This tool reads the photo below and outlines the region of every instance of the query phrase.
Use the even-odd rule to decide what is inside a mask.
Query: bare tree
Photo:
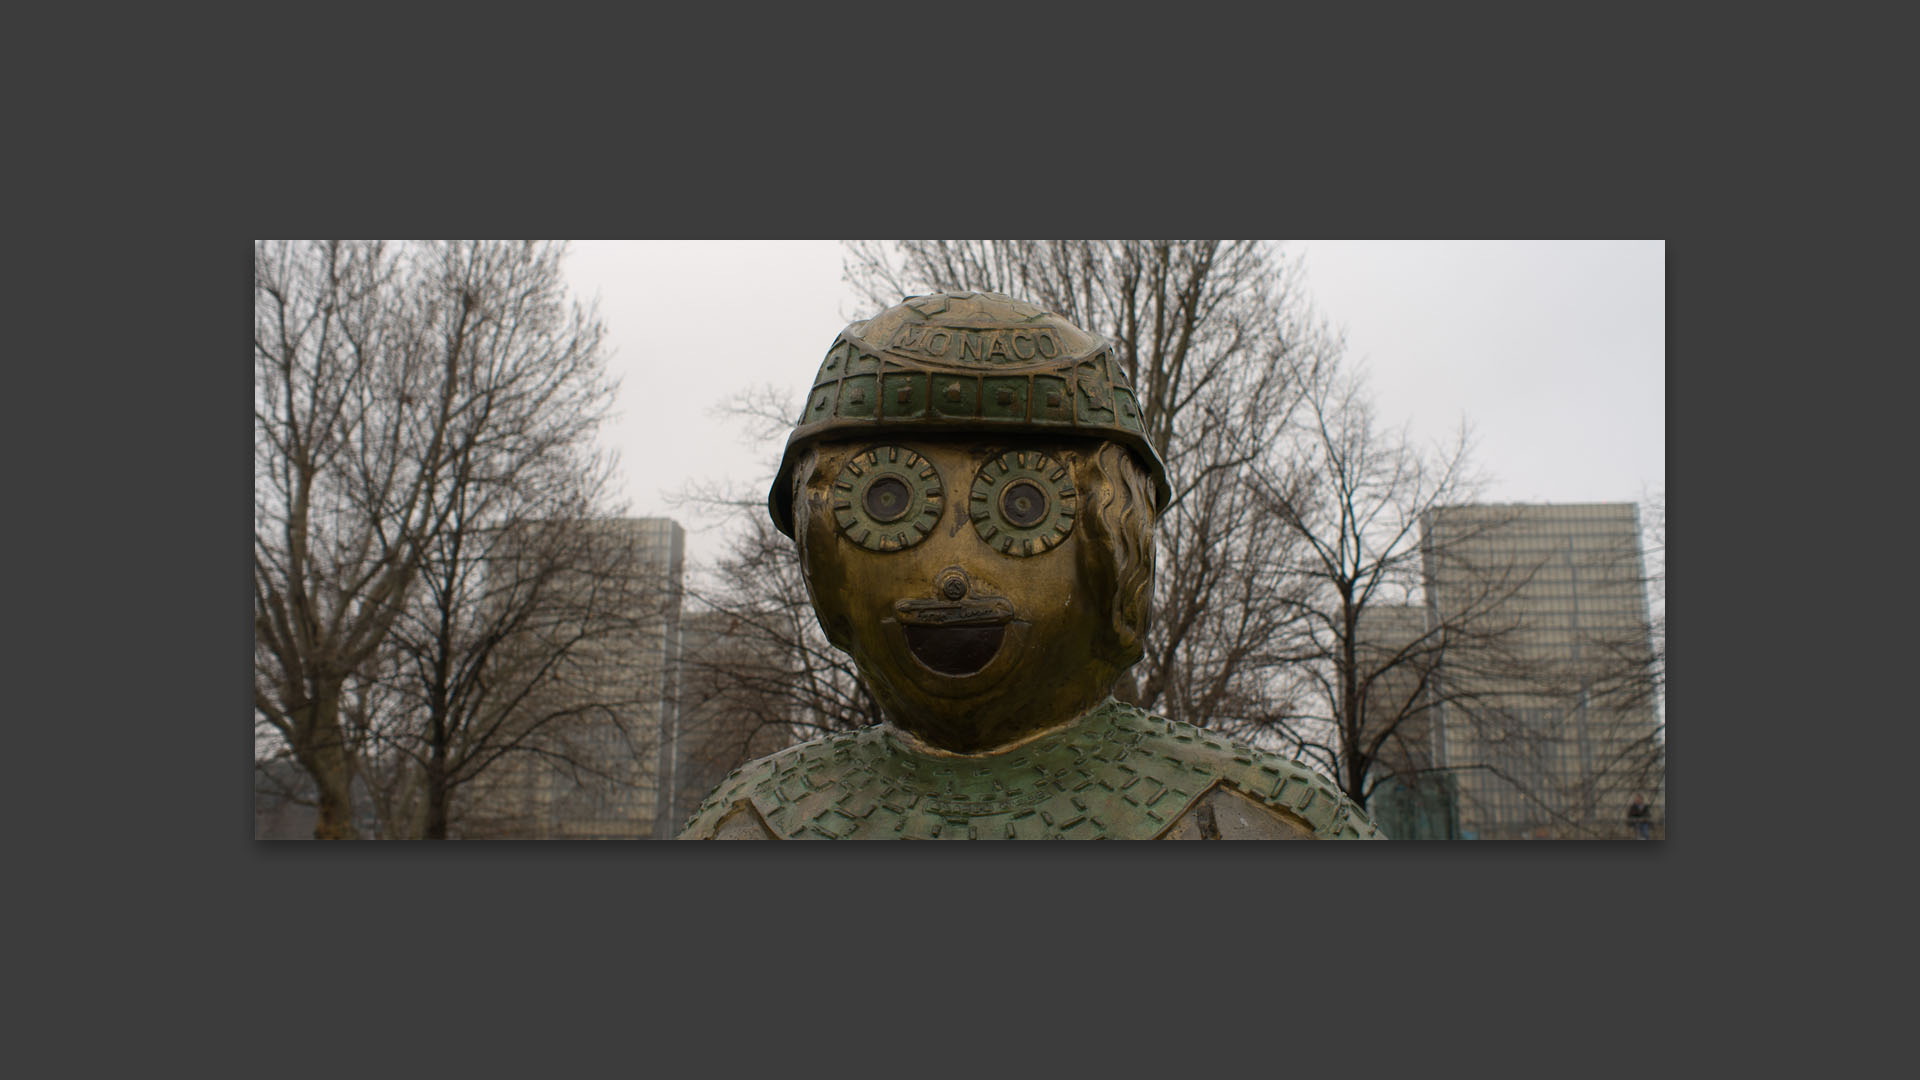
[[[529,486],[595,474],[580,448],[607,401],[598,318],[567,301],[558,266],[563,247],[545,243],[414,243],[327,241],[256,244],[255,726],[267,755],[284,751],[312,777],[319,798],[318,838],[354,838],[352,794],[358,762],[379,759],[398,743],[388,677],[403,670],[403,659],[391,653],[401,619],[435,603],[422,572],[475,563],[461,548],[509,523]],[[452,694],[451,670],[431,681],[444,696]],[[453,668],[459,658],[445,651],[437,661]]]
[[[1289,696],[1299,711],[1262,718],[1247,734],[1272,737],[1336,778],[1348,796],[1364,807],[1375,790],[1391,781],[1417,785],[1420,775],[1437,767],[1430,726],[1436,709],[1468,692],[1469,681],[1442,681],[1438,674],[1467,668],[1511,670],[1510,641],[1520,622],[1508,604],[1530,577],[1530,567],[1509,561],[1478,565],[1449,579],[1468,583],[1443,611],[1426,604],[1424,582],[1430,561],[1451,555],[1499,526],[1491,518],[1439,541],[1426,525],[1434,509],[1472,500],[1483,484],[1471,468],[1469,435],[1463,427],[1451,444],[1425,451],[1405,432],[1380,429],[1360,375],[1340,370],[1338,338],[1321,343],[1334,355],[1300,371],[1300,424],[1282,459],[1255,463],[1245,474],[1275,522],[1300,541],[1282,574],[1307,586],[1291,594],[1305,631],[1294,639],[1286,673],[1300,691]]]
[[[652,774],[660,714],[669,692],[660,675],[671,667],[678,599],[678,565],[665,565],[645,536],[621,521],[585,516],[586,505],[548,517],[531,514],[537,506],[555,512],[590,493],[576,489],[565,499],[533,498],[492,526],[443,536],[424,571],[417,599],[395,627],[393,646],[401,662],[394,680],[404,699],[381,738],[365,740],[371,749],[418,772],[419,829],[389,834],[446,838],[458,796],[504,762],[525,758],[568,775],[576,784],[630,787]],[[479,816],[498,809],[477,796],[464,804]],[[642,663],[640,658],[658,654],[661,664]]]
[[[711,716],[720,700],[728,702],[736,717],[729,724],[746,732],[745,737],[782,746],[833,731],[869,726],[882,718],[878,704],[863,684],[850,657],[829,643],[810,601],[796,544],[774,530],[767,516],[764,486],[752,485],[735,491],[696,485],[680,495],[678,505],[732,527],[725,553],[689,585],[688,597],[707,625],[725,628],[701,650],[689,650],[682,665],[690,709]],[[797,409],[779,389],[759,386],[717,410],[721,418],[776,455]]]
[[[876,723],[882,717],[877,703],[860,678],[851,657],[828,643],[810,601],[794,543],[776,532],[766,519],[764,500],[738,509],[746,519],[710,579],[715,583],[690,590],[702,609],[724,615],[739,644],[734,648],[687,659],[688,678],[744,705],[768,724],[782,724],[796,741]]]
[[[1283,741],[1335,776],[1349,796],[1366,807],[1383,788],[1429,806],[1471,796],[1513,804],[1505,809],[1477,808],[1478,816],[1540,822],[1546,836],[1603,836],[1618,831],[1627,795],[1658,780],[1660,733],[1647,719],[1654,670],[1640,596],[1639,544],[1616,528],[1621,507],[1481,505],[1465,428],[1447,445],[1421,449],[1404,433],[1379,429],[1359,379],[1326,365],[1327,378],[1303,377],[1302,437],[1291,444],[1297,456],[1275,475],[1250,474],[1305,547],[1291,573],[1314,583],[1301,610],[1311,627],[1289,672],[1306,690],[1293,698],[1311,707],[1272,725]]]
[[[408,266],[385,245],[336,242],[312,245],[256,244],[256,361],[255,466],[256,722],[283,738],[286,751],[312,777],[319,792],[319,838],[352,837],[350,750],[339,717],[344,686],[384,640],[418,568],[424,540],[438,524],[437,470],[452,412],[451,402],[431,392],[433,360],[415,311],[395,299],[408,296]]]

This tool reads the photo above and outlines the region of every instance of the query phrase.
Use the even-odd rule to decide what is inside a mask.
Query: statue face
[[[812,601],[830,641],[850,653],[891,722],[937,748],[963,753],[988,751],[1072,719],[1105,698],[1120,673],[1140,655],[1137,636],[1115,621],[1115,555],[1090,515],[1114,497],[1102,470],[1088,466],[1095,445],[1041,440],[988,441],[900,436],[897,441],[820,444],[798,480],[794,525]]]

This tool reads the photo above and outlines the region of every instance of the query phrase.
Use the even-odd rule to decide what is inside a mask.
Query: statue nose
[[[955,565],[942,570],[936,577],[935,584],[937,592],[948,600],[955,601],[963,599],[972,585],[966,572]]]

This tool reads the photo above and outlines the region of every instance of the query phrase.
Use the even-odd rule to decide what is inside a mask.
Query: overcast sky
[[[1420,439],[1444,438],[1465,418],[1475,431],[1478,463],[1492,476],[1492,501],[1558,502],[1631,501],[1664,488],[1665,241],[1287,241],[1281,249],[1304,260],[1306,288],[1319,312],[1347,332],[1348,362],[1366,368],[1381,422],[1410,425]],[[869,316],[842,281],[837,241],[577,241],[572,246],[566,270],[579,295],[598,298],[613,350],[612,369],[622,382],[618,418],[605,437],[621,457],[631,513],[676,516],[689,530],[690,554],[703,559],[716,555],[716,532],[670,506],[667,498],[695,480],[764,487],[778,459],[779,445],[755,443],[716,413],[727,401],[769,383],[798,403],[834,336],[850,321]]]

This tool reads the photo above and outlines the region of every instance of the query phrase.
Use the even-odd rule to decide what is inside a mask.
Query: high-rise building
[[[1625,837],[1627,805],[1637,793],[1652,805],[1656,830],[1664,827],[1664,733],[1653,686],[1649,612],[1637,506],[1626,504],[1470,505],[1436,509],[1423,519],[1423,551],[1429,625],[1457,624],[1437,668],[1433,753],[1457,786],[1460,834],[1469,838]]]
[[[678,677],[681,648],[681,602],[685,531],[669,518],[592,521],[593,554],[555,584],[565,603],[536,631],[543,650],[571,638],[563,662],[555,666],[519,708],[524,738],[510,730],[500,743],[516,745],[461,791],[452,830],[467,837],[639,839],[671,834]]]

